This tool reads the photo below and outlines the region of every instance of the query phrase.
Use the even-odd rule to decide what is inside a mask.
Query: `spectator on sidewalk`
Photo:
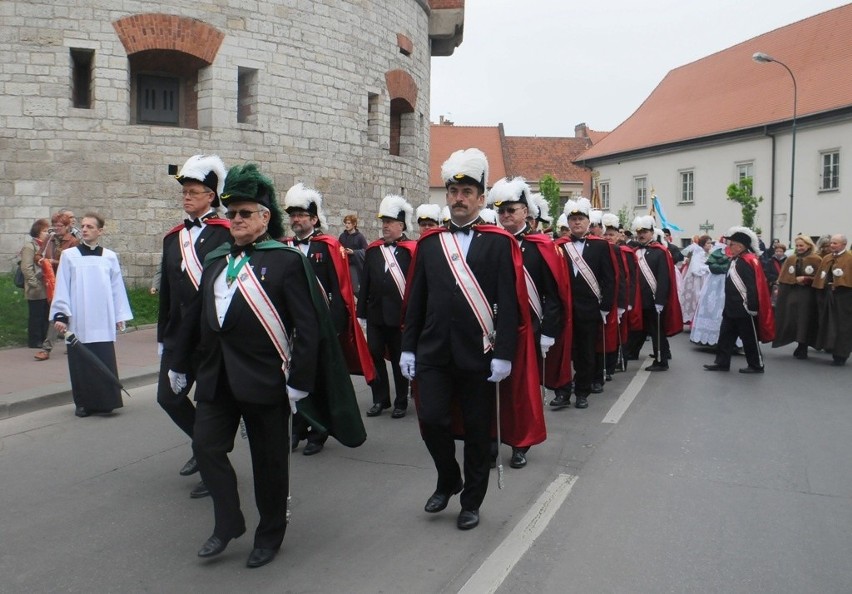
[[[30,229],[29,238],[21,249],[21,257],[20,264],[24,279],[24,296],[28,306],[28,348],[40,348],[48,330],[48,316],[49,306],[40,262],[43,257],[43,253],[48,237],[49,220],[42,218],[35,221]]]

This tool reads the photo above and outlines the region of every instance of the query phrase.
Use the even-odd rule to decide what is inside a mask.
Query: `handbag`
[[[18,288],[24,288],[25,282],[24,276],[21,267],[21,262],[17,261],[14,272],[14,285]]]

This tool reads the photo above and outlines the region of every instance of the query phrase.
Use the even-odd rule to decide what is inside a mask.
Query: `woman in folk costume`
[[[848,241],[845,235],[837,234],[830,237],[829,253],[824,256],[814,279],[813,287],[817,292],[817,303],[819,319],[816,347],[832,354],[832,365],[844,366],[852,349],[852,253],[847,249]]]
[[[818,326],[816,296],[812,286],[813,280],[821,262],[820,256],[816,255],[814,242],[807,236],[801,235],[795,238],[795,253],[787,258],[782,266],[778,281],[778,295],[775,312],[776,318],[776,337],[772,344],[774,348],[797,342],[797,347],[792,355],[798,359],[806,359],[808,355],[808,347],[815,345]]]
[[[687,257],[682,288],[680,295],[681,305],[684,323],[691,323],[697,309],[702,288],[710,273],[706,262],[707,256],[714,245],[711,236],[705,235],[699,238]]]
[[[125,322],[133,319],[117,255],[99,245],[105,221],[99,214],[87,213],[81,220],[82,241],[78,246],[62,252],[57,275],[56,288],[49,315],[58,333],[71,331],[83,346],[68,350],[68,361],[76,416],[85,417],[92,413],[108,413],[123,406],[119,386],[91,372],[81,348],[89,349],[117,378],[117,368],[114,345],[117,330],[123,331]]]
[[[709,274],[702,288],[690,331],[690,341],[699,345],[713,347],[717,345],[724,301],[724,294],[725,280],[730,264],[730,259],[726,253],[727,246],[722,237],[713,247],[706,260]],[[740,341],[737,346],[741,346]]]

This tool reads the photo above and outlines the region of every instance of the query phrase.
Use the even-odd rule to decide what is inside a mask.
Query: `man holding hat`
[[[589,234],[591,204],[587,198],[582,197],[577,200],[567,200],[564,210],[570,234],[557,240],[556,244],[566,260],[571,284],[573,315],[573,336],[572,343],[574,374],[575,408],[587,408],[596,369],[596,343],[610,318],[615,316],[615,262],[609,244],[601,238]],[[549,403],[555,410],[570,406],[571,384],[566,384],[555,389],[556,397]]]
[[[442,224],[441,207],[436,204],[422,204],[416,208],[415,217],[419,227],[419,231],[422,235],[426,231],[437,227]]]
[[[294,237],[280,240],[287,245],[298,248],[307,258],[315,274],[328,305],[350,372],[364,376],[369,385],[375,380],[375,371],[364,334],[357,321],[355,313],[354,297],[348,265],[338,240],[323,232],[327,227],[322,195],[316,190],[298,182],[289,189],[284,198],[284,206],[289,218]],[[308,456],[320,453],[328,436],[314,427],[309,428],[302,417],[297,415],[294,425],[294,444],[306,437],[308,442],[302,454]]]
[[[501,226],[516,238],[522,254],[524,275],[534,335],[541,351],[538,379],[540,385],[561,386],[571,381],[571,302],[569,279],[564,261],[556,251],[549,236],[533,232],[528,222],[531,217],[535,221],[538,217],[538,205],[531,200],[529,187],[523,178],[517,177],[511,180],[504,178],[497,181],[488,193],[488,201],[496,207]],[[510,467],[521,468],[527,464],[526,455],[529,448],[514,447]],[[553,353],[548,360],[548,354],[552,347]],[[549,361],[546,371],[542,366]]]
[[[214,155],[194,155],[188,159],[175,177],[181,186],[180,197],[186,219],[165,234],[162,251],[157,338],[161,358],[156,400],[179,428],[192,439],[196,411],[188,396],[195,381],[195,368],[188,370],[186,384],[177,394],[172,391],[168,374],[173,365],[173,354],[184,312],[198,291],[205,257],[218,246],[231,241],[228,221],[218,216],[217,210],[227,171],[221,159]],[[179,471],[185,477],[199,471],[194,455]],[[189,494],[196,499],[210,494],[202,481]]]
[[[382,222],[382,238],[370,244],[366,249],[357,308],[358,321],[363,320],[366,327],[368,344],[378,379],[371,385],[373,404],[366,414],[370,417],[379,416],[383,410],[391,407],[389,380],[385,362],[385,353],[389,358],[394,378],[395,396],[391,418],[401,418],[405,416],[408,404],[409,381],[402,375],[399,365],[401,350],[402,303],[405,292],[408,269],[416,247],[416,242],[408,240],[404,233],[411,227],[413,208],[402,196],[388,195],[381,201],[378,217]]]
[[[479,211],[484,205],[488,166],[486,156],[477,148],[455,151],[441,167],[451,219],[448,228],[429,231],[420,238],[409,281],[400,363],[403,374],[410,379],[417,379],[419,396],[417,403],[422,437],[434,461],[438,475],[436,488],[425,504],[426,513],[438,513],[447,507],[450,498],[461,491],[461,508],[456,526],[464,531],[476,527],[489,480],[491,431],[496,405],[499,416],[496,425],[503,440],[518,448],[537,444],[546,437],[535,375],[524,372],[535,365],[535,349],[529,329],[529,317],[520,250],[513,236],[493,225],[480,225]],[[464,434],[464,475],[456,462],[454,436]],[[505,389],[495,390],[502,381]]]
[[[221,198],[230,220],[234,245],[223,244],[207,256],[197,296],[188,307],[176,349],[176,366],[169,372],[175,393],[182,388],[194,350],[199,358],[196,395],[197,409],[193,445],[201,474],[213,497],[215,524],[212,536],[199,548],[198,557],[207,558],[222,553],[230,541],[246,532],[245,519],[240,508],[237,479],[228,457],[242,417],[249,442],[259,520],[247,566],[254,569],[273,561],[282,543],[288,520],[289,470],[288,423],[297,406],[347,446],[359,446],[366,437],[327,308],[317,288],[315,277],[301,253],[272,239],[282,234],[282,218],[271,181],[260,173],[254,163],[232,168],[227,176]],[[334,418],[320,418],[316,411],[328,411]],[[334,398],[334,404],[316,400]]]
[[[737,338],[741,339],[748,367],[739,369],[740,373],[751,374],[764,374],[764,363],[758,342],[771,342],[774,337],[774,318],[768,286],[761,264],[755,253],[758,248],[758,238],[751,229],[744,227],[732,227],[725,236],[728,244],[727,254],[732,258],[725,282],[725,298],[715,360],[712,365],[704,365],[705,369],[711,371],[728,371]]]
[[[638,358],[647,336],[651,337],[655,362],[644,369],[655,372],[668,370],[668,364],[671,354],[667,337],[672,336],[682,331],[683,324],[673,263],[670,252],[656,239],[657,231],[654,226],[654,216],[636,216],[632,226],[636,236],[636,256],[642,316],[642,325],[641,329],[631,333],[628,343],[628,358]]]

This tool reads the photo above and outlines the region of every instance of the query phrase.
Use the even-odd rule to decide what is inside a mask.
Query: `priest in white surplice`
[[[68,361],[76,416],[84,417],[94,413],[107,413],[123,405],[119,387],[92,370],[80,348],[88,349],[118,377],[114,345],[117,330],[124,330],[125,321],[133,319],[117,255],[98,244],[104,225],[104,220],[99,214],[87,213],[81,221],[82,242],[76,247],[63,252],[57,274],[55,293],[49,315],[60,335],[67,330],[75,335],[83,345],[68,349]]]

